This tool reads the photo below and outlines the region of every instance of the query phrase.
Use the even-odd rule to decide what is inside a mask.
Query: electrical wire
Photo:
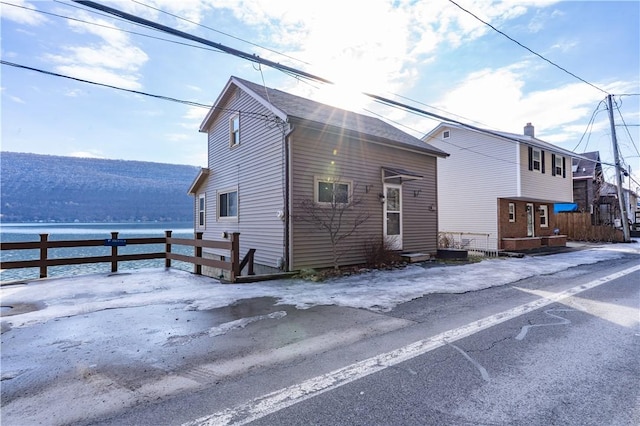
[[[183,100],[166,96],[149,93],[120,87],[102,83],[95,82],[75,77],[65,75],[40,69],[23,65],[10,62],[4,60],[0,60],[0,64],[41,73],[46,75],[64,78],[80,82],[99,86],[150,97],[157,99],[179,103],[185,105],[209,109],[214,108],[224,111],[256,116],[256,118],[271,122],[274,121],[274,117],[269,116],[265,114],[254,112],[236,110],[219,107],[186,100]]]
[[[168,15],[184,21],[218,33],[237,40],[259,48],[293,60],[307,65],[311,65],[304,61],[298,59],[291,56],[266,47],[260,45],[255,43],[238,37],[199,23],[180,16],[146,4],[136,0],[130,0],[133,2],[146,7]]]
[[[498,29],[489,23],[483,20],[476,15],[461,6],[453,0],[448,1],[453,4],[465,12],[492,29],[518,45],[533,54],[557,68],[561,70],[571,76],[606,94],[610,94],[609,93],[584,79],[571,72],[552,61],[539,54],[503,32]]]
[[[107,29],[144,37],[167,42],[179,45],[187,46],[220,54],[221,52],[215,49],[211,48],[169,39],[154,36],[129,30],[127,30],[106,25],[95,22],[91,22],[80,19],[58,14],[37,9],[33,9],[18,5],[1,1],[0,4],[16,7],[46,15],[52,16],[89,25],[91,25]],[[98,15],[113,18],[113,17],[105,14],[97,13]],[[77,7],[77,6],[65,3],[60,3],[68,6]],[[128,22],[125,20],[120,20],[123,22]],[[86,9],[78,8],[85,11]]]
[[[603,111],[605,110],[600,110],[599,108],[603,103],[604,105],[604,100],[601,100],[596,107],[593,112],[585,130],[578,143],[574,148],[572,151],[576,151],[582,142],[589,129],[592,128],[595,118],[599,112]],[[586,152],[591,133],[590,131],[589,133],[589,138],[587,138],[587,142],[583,151]]]
[[[620,108],[614,98],[614,104],[620,118],[623,123],[624,127],[626,131],[632,146],[638,154],[640,157],[640,152],[637,147],[635,142],[634,141],[632,136],[621,112]]]

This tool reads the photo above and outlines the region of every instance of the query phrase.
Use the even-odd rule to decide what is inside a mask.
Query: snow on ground
[[[11,285],[0,288],[2,306],[15,306],[23,304],[41,306],[37,310],[3,318],[13,328],[27,327],[60,318],[82,315],[108,309],[161,305],[173,305],[175,309],[194,310],[206,310],[228,306],[239,300],[260,297],[273,297],[282,305],[291,305],[304,309],[319,305],[334,305],[366,309],[382,312],[390,310],[398,304],[432,293],[459,293],[507,284],[536,275],[555,273],[578,265],[595,263],[621,257],[625,252],[640,253],[640,242],[629,244],[610,244],[572,252],[552,255],[518,258],[495,258],[476,263],[454,266],[439,266],[415,264],[402,269],[370,272],[318,282],[307,281],[300,279],[284,279],[247,284],[222,284],[217,280],[174,269],[147,269],[110,275],[101,274],[33,281],[26,284]]]

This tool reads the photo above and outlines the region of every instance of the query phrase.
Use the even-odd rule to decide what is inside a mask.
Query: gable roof
[[[594,151],[581,154],[579,155],[583,158],[578,157],[574,158],[572,162],[573,170],[573,179],[588,178],[596,178],[596,171],[601,168],[601,164],[600,160],[599,151]]]
[[[537,138],[521,134],[516,134],[505,132],[479,128],[460,124],[442,122],[421,139],[426,142],[428,139],[435,138],[438,133],[445,127],[461,129],[467,131],[485,134],[491,136],[505,140],[505,142],[515,142],[522,143],[547,151],[551,151],[569,157],[580,157],[580,155]]]
[[[230,86],[235,85],[253,97],[278,117],[286,122],[299,122],[312,126],[331,126],[341,130],[346,130],[353,136],[364,136],[399,147],[408,148],[441,157],[445,157],[449,155],[438,148],[431,146],[416,138],[377,118],[337,108],[275,89],[266,87],[232,76],[218,99],[200,127],[200,131],[206,131],[217,113],[219,106],[226,98],[225,93],[229,92]]]

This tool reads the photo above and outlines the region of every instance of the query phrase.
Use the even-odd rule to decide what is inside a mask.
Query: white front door
[[[527,221],[527,236],[529,237],[533,237],[534,235],[534,205],[529,203],[526,205]]]
[[[389,248],[393,250],[402,250],[402,189],[401,185],[385,184],[384,189],[385,200],[384,203],[384,217],[383,222],[385,242],[387,243]]]

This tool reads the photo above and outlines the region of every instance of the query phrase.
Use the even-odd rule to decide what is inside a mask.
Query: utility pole
[[[615,170],[619,203],[620,208],[624,242],[630,242],[630,231],[628,222],[628,218],[624,193],[622,186],[622,171],[620,165],[617,140],[613,113],[612,100],[612,95],[609,94],[607,97],[612,140],[615,163]]]

